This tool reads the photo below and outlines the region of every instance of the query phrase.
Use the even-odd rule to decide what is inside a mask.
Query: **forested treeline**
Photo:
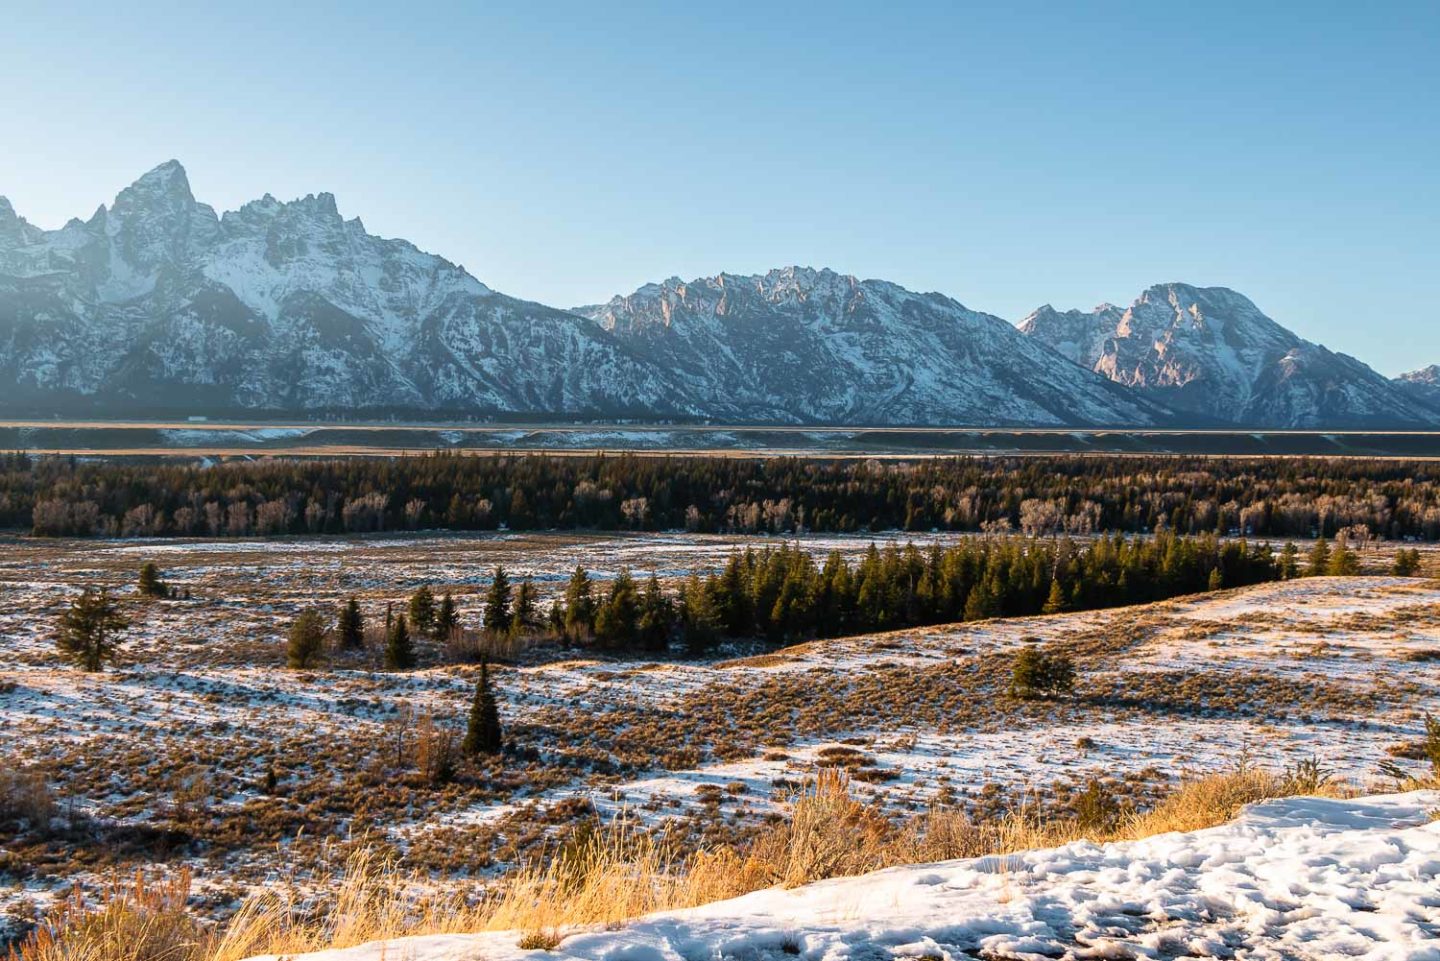
[[[724,637],[762,637],[774,641],[835,636],[965,620],[1091,609],[1146,602],[1220,587],[1253,584],[1300,573],[1292,546],[1277,557],[1269,546],[1164,533],[1152,538],[1100,537],[1080,544],[1069,539],[1002,537],[968,539],[952,546],[870,548],[857,564],[849,565],[837,550],[818,565],[810,553],[794,545],[732,553],[721,572],[687,578],[673,602],[653,578],[642,588],[626,573],[611,581],[603,594],[583,569],[575,570],[563,600],[551,611],[551,626],[571,639],[617,650],[662,649],[678,635],[693,652],[703,653]]]
[[[105,536],[239,536],[421,529],[682,529],[712,532],[844,532],[885,529],[1087,534],[1108,531],[1242,534],[1276,538],[1322,536],[1440,539],[1440,494],[1436,466],[1426,462],[1172,457],[1004,457],[863,461],[788,458],[498,455],[438,454],[414,458],[235,461],[202,467],[161,463],[91,462],[16,454],[0,457],[0,526],[44,535]]]

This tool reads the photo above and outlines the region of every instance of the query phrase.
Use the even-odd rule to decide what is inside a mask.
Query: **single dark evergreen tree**
[[[592,584],[588,574],[583,567],[577,566],[568,583],[565,596],[564,611],[565,617],[564,621],[565,635],[572,640],[583,640],[588,638],[594,631],[595,607]]]
[[[432,590],[427,586],[421,586],[411,597],[408,604],[409,626],[422,635],[428,635],[433,634],[436,614],[436,605]]]
[[[341,648],[347,650],[357,650],[364,646],[364,623],[363,616],[356,598],[350,597],[340,610],[337,625],[338,640]]]
[[[388,635],[384,656],[384,666],[391,670],[408,670],[415,666],[416,658],[405,615],[403,613],[396,616],[392,622]]]
[[[1323,537],[1317,540],[1309,553],[1306,571],[1306,576],[1320,576],[1328,573],[1330,565],[1330,548],[1327,540]]]
[[[514,604],[512,616],[512,630],[516,632],[524,632],[532,630],[538,625],[537,600],[536,591],[532,582],[528,579],[519,582],[516,587]]]
[[[496,700],[492,690],[487,662],[482,662],[480,676],[477,683],[468,720],[466,735],[462,743],[462,749],[466,755],[472,757],[482,754],[492,755],[500,753],[503,743],[503,734]]]
[[[79,597],[72,600],[67,610],[62,614],[56,639],[57,647],[64,658],[87,671],[102,671],[106,661],[113,661],[118,650],[119,636],[128,626],[128,620],[122,616],[106,590],[86,588]]]
[[[682,593],[681,620],[683,626],[685,643],[691,654],[699,656],[709,653],[719,639],[723,623],[712,593],[698,575],[692,575],[687,581]]]
[[[640,610],[636,629],[639,646],[644,650],[652,652],[664,651],[668,645],[675,616],[673,606],[662,590],[657,577],[653,573],[647,581],[640,602]]]
[[[496,635],[509,633],[512,621],[511,600],[511,588],[508,575],[502,566],[497,566],[492,577],[492,581],[485,598],[485,606],[482,623],[486,632]]]
[[[1405,577],[1414,576],[1419,572],[1420,564],[1420,555],[1418,549],[1402,549],[1397,551],[1392,566],[1392,571],[1395,575]]]
[[[438,640],[448,639],[460,626],[457,608],[452,593],[446,592],[442,597],[436,616],[433,636]]]
[[[148,561],[140,567],[138,582],[138,589],[140,596],[148,598],[164,598],[170,596],[170,590],[160,577],[159,571],[154,562]]]
[[[325,627],[319,613],[313,610],[304,610],[292,623],[288,633],[287,650],[287,666],[293,669],[308,669],[319,663],[324,647]]]
[[[611,585],[609,595],[597,612],[595,624],[595,638],[601,644],[614,649],[623,648],[634,643],[639,615],[639,605],[633,578],[628,570],[622,569]]]
[[[1010,691],[1013,697],[1031,698],[1044,695],[1068,694],[1073,690],[1075,677],[1073,662],[1064,653],[1050,653],[1035,647],[1026,647],[1016,657],[1013,664]]]
[[[1299,572],[1298,550],[1294,542],[1287,542],[1279,555],[1278,564],[1278,573],[1280,578],[1286,580],[1296,578]]]
[[[967,598],[964,609],[963,616],[966,621],[985,619],[998,616],[1000,612],[998,600],[992,590],[990,582],[986,580],[976,585],[971,590]]]
[[[1345,540],[1341,537],[1336,543],[1328,559],[1324,573],[1336,576],[1352,576],[1359,573],[1359,560],[1356,552],[1350,548]]]
[[[1041,614],[1054,614],[1064,612],[1069,606],[1062,583],[1058,578],[1054,578],[1051,582],[1047,598],[1041,610]]]

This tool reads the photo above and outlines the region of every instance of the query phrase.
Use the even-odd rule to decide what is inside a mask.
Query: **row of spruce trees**
[[[1167,534],[1148,539],[1107,537],[1088,542],[1014,537],[971,539],[952,545],[871,547],[856,564],[835,550],[820,562],[796,544],[732,552],[719,573],[693,573],[669,593],[653,573],[642,584],[626,569],[605,584],[578,566],[543,620],[536,615],[533,588],[527,580],[514,590],[504,567],[495,569],[482,613],[484,633],[541,633],[615,652],[663,653],[678,641],[690,653],[703,656],[727,639],[762,639],[779,642],[967,620],[1091,609],[1155,600],[1187,593],[1257,583],[1300,572],[1286,567],[1294,547],[1276,558],[1268,546]],[[425,633],[437,640],[456,627],[452,613],[429,620],[433,596],[423,587],[409,601],[410,622],[436,625]],[[385,663],[399,669],[414,664],[410,647],[401,658],[393,656],[397,635],[405,632],[403,614],[389,629]],[[442,612],[454,612],[449,594],[439,603]]]
[[[1357,553],[1342,542],[1317,541],[1303,559],[1292,542],[1277,553],[1269,545],[1165,533],[1152,538],[1102,537],[1089,541],[1011,537],[966,539],[950,546],[871,546],[856,564],[834,550],[821,561],[797,545],[734,551],[718,573],[693,573],[670,593],[652,573],[642,584],[626,569],[604,584],[583,567],[574,569],[564,592],[543,617],[538,612],[534,585],[526,579],[515,586],[503,566],[496,568],[485,596],[480,628],[485,635],[546,635],[615,652],[663,653],[678,641],[692,654],[706,654],[727,639],[762,639],[777,642],[999,617],[1057,613],[1142,603],[1186,594],[1302,576],[1358,574]],[[461,628],[452,594],[436,599],[429,586],[419,588],[400,615],[386,610],[385,666],[396,670],[415,666],[412,630],[438,642]],[[360,648],[363,637],[362,616],[353,597],[339,613],[338,632],[341,648]],[[323,627],[307,622],[305,643],[292,639],[292,666],[305,667],[323,648]],[[1410,575],[1418,566],[1418,552],[1401,549],[1391,570]]]
[[[1005,616],[1020,616],[1141,603],[1209,589],[1258,583],[1283,576],[1283,566],[1268,546],[1164,534],[1153,538],[1100,537],[1092,541],[1009,537],[967,539],[952,545],[871,547],[853,566],[837,550],[818,563],[809,551],[791,545],[732,553],[718,574],[690,574],[672,600],[652,576],[642,588],[624,571],[602,592],[584,569],[578,567],[551,615],[551,625],[571,639],[614,649],[659,650],[678,637],[691,652],[704,653],[726,638],[762,638],[776,642]]]
[[[541,615],[536,586],[529,580],[514,582],[503,566],[496,568],[486,591],[478,630],[489,637],[550,636],[613,651],[664,653],[677,641],[692,654],[706,654],[724,640],[761,638],[775,642],[995,617],[1054,613],[1147,602],[1184,594],[1302,576],[1358,574],[1359,556],[1344,542],[1317,541],[1303,559],[1292,542],[1276,553],[1269,545],[1163,533],[1151,538],[1128,538],[1117,534],[1083,542],[1062,538],[989,537],[963,540],[950,546],[871,546],[856,564],[834,550],[821,563],[797,544],[732,552],[718,573],[693,572],[672,592],[652,573],[642,585],[625,569],[605,585],[580,566],[574,570],[562,595]],[[383,664],[389,670],[407,670],[418,665],[417,638],[441,642],[464,632],[454,595],[421,585],[398,613],[391,604],[385,609]],[[98,670],[113,657],[128,621],[107,591],[91,589],[74,599],[61,617],[56,643],[62,655],[83,668]],[[366,618],[356,597],[342,604],[332,623],[320,609],[304,610],[290,625],[287,648],[288,666],[306,670],[319,664],[330,641],[341,651],[360,651],[366,644]],[[153,562],[141,567],[137,593],[147,599],[189,597],[165,583]],[[1420,555],[1416,549],[1400,549],[1390,571],[1405,576],[1419,573]]]

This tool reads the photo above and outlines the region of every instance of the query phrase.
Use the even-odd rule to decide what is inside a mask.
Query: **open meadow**
[[[1028,810],[1063,817],[1111,818],[1146,809],[1182,782],[1239,766],[1303,772],[1317,782],[1383,788],[1382,763],[1419,770],[1423,715],[1440,697],[1440,583],[1392,576],[1304,578],[1108,610],[978,621],[776,646],[730,643],[709,657],[609,655],[550,639],[514,646],[490,667],[508,746],[500,756],[455,760],[480,667],[445,644],[420,640],[417,670],[383,670],[381,624],[421,585],[455,595],[462,625],[476,625],[495,565],[537,586],[542,608],[559,595],[577,563],[603,585],[624,567],[668,585],[692,570],[718,570],[736,545],[779,541],[707,534],[413,536],[255,541],[6,541],[0,554],[0,749],[8,793],[0,871],[7,930],[18,933],[77,884],[92,892],[138,869],[190,872],[195,910],[222,919],[257,888],[313,895],[360,849],[452,890],[471,890],[553,851],[589,823],[621,820],[655,832],[680,851],[743,843],[779,820],[822,770],[844,770],[853,797],[897,817],[954,809],[981,824]],[[111,586],[131,623],[113,667],[84,674],[58,660],[52,634],[67,603],[86,585]],[[285,631],[304,608],[335,610],[353,595],[369,622],[366,646],[300,670],[287,668]],[[1078,670],[1073,697],[1024,699],[1006,693],[1016,655],[1029,647],[1069,655]],[[848,558],[907,535],[807,536],[787,540],[819,557],[837,549]],[[136,597],[136,572],[145,560],[158,564],[172,597]]]

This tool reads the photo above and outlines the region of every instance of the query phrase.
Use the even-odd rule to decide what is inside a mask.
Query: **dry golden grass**
[[[220,933],[209,931],[184,910],[190,877],[153,880],[138,875],[130,886],[118,887],[95,909],[74,902],[12,956],[11,961],[235,961],[259,954],[286,955],[414,935],[513,930],[521,947],[552,948],[576,927],[617,925],[648,913],[692,907],[776,885],[788,887],[897,865],[1012,853],[1085,839],[1100,842],[1132,840],[1172,831],[1193,831],[1226,823],[1251,802],[1301,793],[1335,794],[1344,789],[1314,770],[1278,774],[1247,766],[1186,782],[1146,814],[1109,809],[1098,800],[1074,816],[1054,817],[1021,809],[995,821],[977,822],[956,809],[937,809],[898,823],[851,795],[849,776],[842,770],[824,770],[792,805],[790,817],[762,834],[743,851],[727,846],[682,857],[627,818],[575,835],[543,863],[509,876],[478,899],[454,891],[435,893],[426,881],[363,849],[353,856],[334,890],[305,910],[281,892],[250,899]]]
[[[116,882],[104,896],[98,908],[87,906],[77,894],[68,899],[53,917],[11,956],[12,961],[189,961],[207,957],[214,946],[213,936],[186,909],[191,879],[188,872],[181,871],[167,878],[151,878],[139,872],[126,883]]]

